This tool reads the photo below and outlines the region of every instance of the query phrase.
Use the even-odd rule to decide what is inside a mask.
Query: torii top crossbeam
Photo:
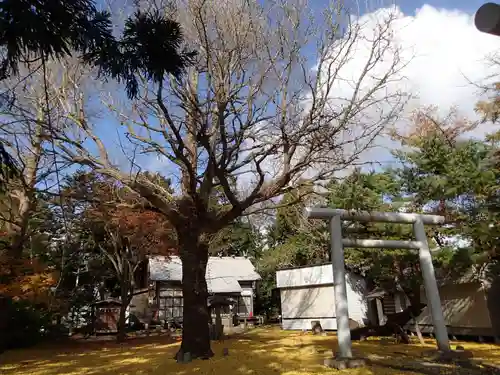
[[[409,213],[383,212],[373,212],[350,210],[315,207],[306,207],[305,212],[306,218],[315,219],[328,219],[338,215],[343,220],[363,222],[378,222],[401,223],[407,223],[411,224],[420,220],[423,224],[432,225],[445,224],[445,217],[437,215],[432,215]]]

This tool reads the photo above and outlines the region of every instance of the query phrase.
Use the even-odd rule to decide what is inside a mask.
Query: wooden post
[[[222,331],[223,329],[221,315],[221,308],[219,304],[215,305],[215,315],[216,313],[215,321],[215,340],[220,340],[222,336]]]
[[[385,322],[383,308],[382,301],[378,298],[376,298],[377,312],[377,316],[379,321],[379,325],[383,325]]]
[[[400,293],[396,293],[394,294],[395,312],[397,313],[402,311],[403,310],[401,302],[401,295]]]

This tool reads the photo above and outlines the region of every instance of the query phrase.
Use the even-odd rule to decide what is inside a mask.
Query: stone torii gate
[[[338,357],[344,359],[352,359],[352,347],[349,322],[348,306],[346,288],[344,254],[344,247],[363,248],[385,248],[418,250],[420,263],[428,305],[430,310],[434,326],[438,349],[443,352],[449,352],[450,348],[447,330],[441,306],[441,302],[430,252],[425,231],[424,224],[435,225],[444,224],[445,218],[441,216],[409,213],[397,213],[353,211],[339,209],[307,207],[305,211],[305,217],[312,219],[328,219],[330,223],[331,255],[333,271],[335,305],[339,350]],[[412,224],[415,241],[382,240],[364,239],[342,239],[341,220],[347,221],[368,222],[379,222]]]

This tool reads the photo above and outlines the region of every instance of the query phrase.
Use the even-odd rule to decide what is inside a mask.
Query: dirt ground
[[[166,336],[136,337],[121,345],[111,341],[88,341],[78,340],[69,345],[53,344],[29,349],[9,351],[0,355],[0,373],[5,375],[24,374],[38,375],[149,374],[155,375],[164,374],[182,375],[193,374],[253,374],[257,375],[280,374],[286,375],[331,374],[335,372],[342,374],[369,374],[378,375],[401,374],[500,374],[500,345],[460,342],[452,342],[452,348],[459,344],[472,352],[474,357],[470,362],[458,363],[438,364],[429,359],[429,354],[435,347],[434,340],[427,340],[425,346],[416,343],[411,345],[399,344],[387,339],[375,338],[362,342],[354,342],[353,347],[354,353],[367,359],[368,365],[363,368],[338,371],[323,366],[324,359],[330,357],[337,347],[336,335],[315,336],[310,333],[283,331],[278,328],[272,328],[256,328],[250,331],[212,344],[216,356],[208,361],[197,360],[187,364],[178,364],[172,359],[179,345],[178,339]],[[222,355],[226,348],[230,351],[228,356]]]

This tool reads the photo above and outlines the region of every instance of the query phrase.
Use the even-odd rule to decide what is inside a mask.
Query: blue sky
[[[466,91],[458,89],[464,84],[457,79],[463,71],[469,72],[480,71],[481,67],[476,66],[471,56],[480,56],[479,52],[483,50],[491,50],[491,43],[498,43],[498,39],[493,40],[487,36],[474,34],[474,29],[470,23],[470,16],[486,1],[482,0],[400,0],[395,3],[406,16],[410,16],[416,25],[413,29],[412,34],[406,33],[404,37],[408,39],[408,43],[418,44],[417,49],[427,55],[427,59],[420,60],[422,64],[428,64],[432,67],[427,70],[414,68],[409,77],[415,81],[424,105],[434,104],[447,108],[452,105],[460,104],[465,110],[464,102],[468,106],[467,112],[472,113],[471,90]],[[117,146],[118,134],[123,134],[123,130],[118,130],[110,119],[101,119],[99,126],[99,134],[113,150],[112,154],[119,156],[121,152]],[[153,156],[141,157],[143,166],[149,169],[165,171],[165,165],[157,162]],[[318,12],[327,4],[327,0],[308,0]],[[467,13],[469,19],[465,22],[462,15],[456,16],[449,12],[440,12],[443,8],[450,11],[456,10]],[[375,160],[384,161],[391,156],[386,152],[368,156]],[[468,57],[467,65],[459,72],[456,66],[458,61],[462,61]],[[368,0],[369,4],[389,4],[388,0]],[[416,12],[425,5],[437,8],[422,12]],[[431,39],[436,39],[440,45],[428,48],[432,43]],[[447,53],[438,53],[445,48]],[[435,74],[425,77],[427,72]],[[443,24],[436,26],[435,22]],[[376,10],[372,5],[371,10]],[[450,71],[455,70],[452,75]]]
[[[421,0],[396,0],[395,4],[401,8],[405,14],[412,15],[416,9],[421,7],[426,4],[439,8],[452,9],[458,9],[466,12],[472,14],[483,4],[487,2],[486,0],[429,0],[425,1]],[[328,2],[325,0],[315,0],[309,2],[312,4],[316,3],[320,7]],[[379,3],[386,4],[390,1],[376,1],[368,1],[368,3],[376,4]],[[99,5],[105,4],[107,2],[103,0],[98,0],[95,2]],[[364,4],[364,1],[360,2]]]
[[[466,12],[470,14],[474,14],[477,9],[483,4],[487,2],[483,0],[429,0],[425,1],[417,0],[400,0],[395,3],[400,6],[401,9],[405,14],[412,15],[414,14],[416,9],[421,8],[425,4],[433,6],[437,8],[453,9],[457,9]]]
[[[463,11],[470,14],[474,14],[475,12],[480,6],[489,1],[483,0],[411,0],[397,0],[393,2],[407,15],[414,15],[416,10],[426,4],[438,8],[442,8],[450,10],[455,9]],[[373,1],[368,1],[368,4],[375,4],[370,6],[371,10],[375,8],[377,4],[381,4],[386,5],[390,3],[390,1],[385,0],[375,0]],[[310,4],[314,4],[319,8],[321,8],[328,4],[328,0],[318,0],[314,1],[310,1]],[[365,3],[363,0],[359,3]]]

